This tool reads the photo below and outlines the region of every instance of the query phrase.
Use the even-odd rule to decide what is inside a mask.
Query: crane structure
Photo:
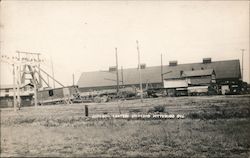
[[[50,78],[55,82],[57,82],[60,86],[65,87],[60,82],[56,80],[44,70],[42,69],[40,64],[45,61],[40,58],[41,54],[39,53],[34,53],[17,51],[16,50],[17,56],[12,56],[12,57],[5,55],[0,56],[0,61],[6,63],[10,65],[12,65],[13,70],[12,74],[13,76],[13,94],[14,110],[20,109],[21,107],[20,87],[28,82],[29,83],[34,86],[34,104],[36,107],[38,103],[37,98],[37,94],[38,90],[42,90],[45,87],[44,84],[49,88],[51,87],[49,84],[49,78]],[[48,81],[45,80],[42,74],[42,73],[46,75],[48,79]]]

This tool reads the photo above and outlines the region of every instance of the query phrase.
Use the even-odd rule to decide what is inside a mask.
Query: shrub
[[[156,106],[154,108],[155,112],[164,112],[165,108],[165,106],[161,105]]]
[[[161,105],[157,105],[159,106],[156,106],[152,108],[151,107],[148,111],[149,113],[152,112],[164,112],[165,110],[165,106]]]
[[[190,113],[186,116],[189,118],[193,119],[197,119],[201,118],[200,114],[196,113]]]
[[[138,113],[143,111],[140,109],[130,109],[129,112],[132,113]]]

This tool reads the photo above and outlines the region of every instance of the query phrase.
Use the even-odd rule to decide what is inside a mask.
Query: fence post
[[[88,117],[88,105],[85,105],[85,116]]]

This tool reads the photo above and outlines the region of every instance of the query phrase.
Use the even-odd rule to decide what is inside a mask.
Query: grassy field
[[[61,105],[23,108],[19,111],[15,112],[11,109],[1,109],[1,157],[43,156],[78,157],[112,157],[136,157],[140,156],[147,157],[234,157],[250,157],[250,95],[247,96],[182,97],[174,98],[163,98],[145,99],[143,103],[138,100],[121,101],[105,103],[95,103],[68,105]],[[144,114],[156,112],[154,107],[164,107],[162,113],[169,114],[181,114],[186,117],[183,119],[138,119],[134,120],[126,119],[93,119],[85,117],[84,105],[88,105],[90,116],[94,114],[116,114],[123,113]]]

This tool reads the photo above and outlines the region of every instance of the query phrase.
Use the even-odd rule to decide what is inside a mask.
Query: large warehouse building
[[[189,75],[196,74],[196,77],[192,79],[193,86],[194,85],[199,82],[201,82],[201,78],[204,78],[204,73],[206,77],[213,74],[215,75],[215,82],[220,85],[226,85],[229,90],[231,86],[239,85],[242,81],[241,80],[240,61],[236,60],[212,61],[211,58],[204,58],[201,62],[195,63],[184,64],[180,64],[176,61],[170,61],[169,65],[148,67],[144,66],[141,70],[142,82],[144,89],[148,85],[157,88],[163,87],[163,80],[166,81],[170,79],[179,79],[183,78],[183,73],[188,73]],[[81,92],[87,92],[95,90],[116,89],[117,85],[116,80],[116,71],[103,71],[83,72],[80,77],[77,84]],[[139,72],[138,68],[130,68],[122,70],[118,70],[120,85],[123,85],[124,87],[128,87],[134,86],[139,87]]]

